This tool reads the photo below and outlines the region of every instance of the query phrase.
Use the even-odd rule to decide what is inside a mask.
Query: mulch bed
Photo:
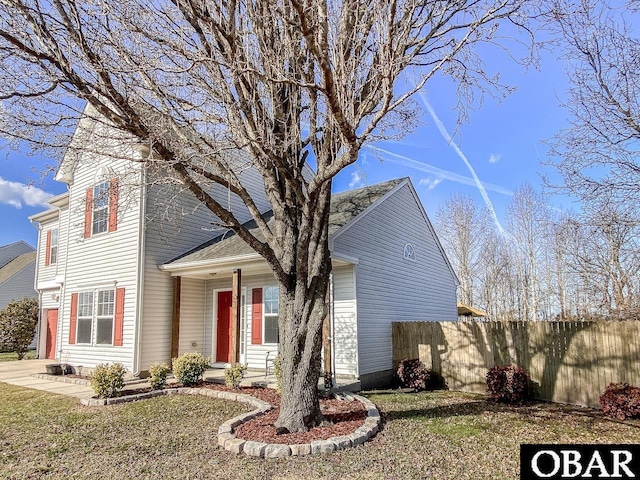
[[[321,426],[313,428],[306,432],[300,432],[277,435],[274,424],[279,414],[280,395],[274,389],[250,387],[242,387],[238,390],[234,390],[222,385],[214,384],[203,384],[202,387],[251,395],[262,400],[274,405],[274,409],[242,424],[235,429],[234,433],[238,438],[260,442],[278,444],[304,444],[316,440],[325,440],[329,438],[352,433],[359,427],[363,425],[367,415],[366,408],[358,401],[346,401],[333,398],[319,400],[324,420]]]

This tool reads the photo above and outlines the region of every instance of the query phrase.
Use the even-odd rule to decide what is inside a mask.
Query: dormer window
[[[88,238],[94,235],[106,232],[112,232],[117,230],[118,183],[117,177],[112,179],[101,181],[86,191],[85,208],[85,216],[84,237]]]

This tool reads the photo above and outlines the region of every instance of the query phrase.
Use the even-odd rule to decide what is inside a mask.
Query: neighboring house
[[[36,253],[35,249],[23,241],[19,241],[14,243],[0,247],[0,310],[4,309],[11,301],[27,298],[37,298],[37,293],[34,289],[35,272],[36,262]],[[36,348],[37,338],[37,334],[29,347],[30,348]]]
[[[30,218],[40,226],[37,287],[42,299],[40,356],[90,368],[105,362],[120,362],[135,375],[145,374],[153,362],[165,361],[184,352],[197,351],[212,357],[213,367],[223,367],[236,357],[251,368],[265,368],[266,353],[278,350],[278,286],[265,261],[229,231],[210,231],[217,219],[191,196],[173,185],[162,183],[139,162],[87,153],[66,156],[55,178],[69,185],[69,192],[48,201],[52,208]],[[330,305],[334,372],[360,380],[365,387],[388,379],[392,370],[391,321],[456,320],[456,278],[410,180],[405,178],[334,195],[332,202],[330,237],[333,267]],[[260,177],[240,152],[230,159],[242,169],[241,179],[266,217],[271,216]],[[221,186],[213,185],[210,192],[220,201],[229,202],[241,221],[251,221],[242,203]],[[104,127],[83,119],[77,129],[105,136]],[[231,352],[233,326],[240,330],[237,352]],[[232,289],[238,292],[239,319],[232,310]],[[171,207],[175,213],[168,222],[158,214]],[[138,160],[145,150],[131,147],[128,154]]]
[[[27,297],[32,298],[36,298],[37,294],[34,289],[36,250],[23,241],[18,242],[0,247],[0,310],[2,309],[13,300],[19,300]]]
[[[26,297],[35,298],[38,296],[33,287],[36,274],[36,249],[21,240],[0,248],[0,310],[7,306],[12,300],[19,300]]]
[[[0,247],[0,309],[2,309],[13,300],[19,300],[26,297],[36,298],[37,294],[34,289],[36,250],[22,240],[14,243]]]

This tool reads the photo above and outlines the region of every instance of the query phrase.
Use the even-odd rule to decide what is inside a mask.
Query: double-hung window
[[[109,232],[113,232],[117,230],[118,215],[118,205],[119,185],[118,178],[116,177],[106,180],[100,180],[100,182],[87,189],[85,200],[85,207],[84,238],[89,238],[93,235]]]
[[[94,299],[94,291],[89,291],[87,292],[80,292],[78,295],[78,309],[77,328],[76,341],[80,344],[92,344],[92,334]]]
[[[45,260],[45,266],[51,265],[57,263],[58,241],[58,228],[53,228],[46,232]]]
[[[96,234],[106,232],[108,229],[109,215],[109,201],[110,183],[108,180],[93,187],[92,225],[92,234]]]
[[[81,292],[78,295],[78,306],[76,342],[80,344],[113,345],[114,320],[115,306],[115,290],[111,289]]]
[[[279,317],[279,290],[277,286],[273,287],[265,287],[264,292],[264,344],[275,344],[279,343],[278,319]]]

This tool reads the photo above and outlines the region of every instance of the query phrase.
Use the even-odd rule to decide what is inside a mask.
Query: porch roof
[[[161,270],[174,271],[190,268],[238,263],[254,262],[262,258],[257,254],[234,232],[229,230],[224,233],[170,261],[161,266]],[[332,196],[329,223],[329,232],[330,238],[342,227],[353,221],[372,205],[405,179],[401,178],[370,186],[339,193]],[[265,241],[264,236],[254,220],[252,220],[244,224],[259,241]],[[274,224],[272,211],[268,211],[263,216],[271,228]]]

